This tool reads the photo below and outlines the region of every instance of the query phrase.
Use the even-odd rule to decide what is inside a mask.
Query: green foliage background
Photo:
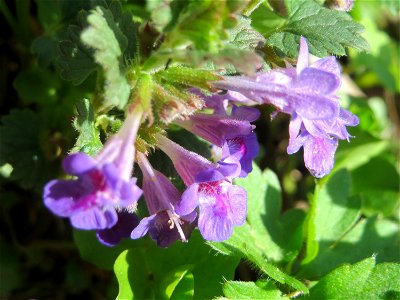
[[[0,95],[0,299],[65,299],[74,298],[113,299],[211,299],[219,296],[234,299],[286,299],[295,297],[317,299],[400,299],[399,240],[399,158],[400,122],[399,35],[400,15],[396,1],[357,1],[350,14],[330,9],[324,0],[280,1],[186,1],[152,0],[144,1],[60,0],[0,1],[1,44]],[[160,249],[148,238],[136,241],[124,241],[116,247],[108,248],[99,244],[93,232],[72,230],[68,222],[52,215],[42,204],[41,191],[47,181],[61,176],[60,161],[70,151],[83,151],[92,155],[98,152],[107,136],[119,129],[125,105],[136,96],[154,117],[154,129],[142,129],[141,140],[144,148],[151,145],[153,133],[167,128],[168,119],[157,116],[171,103],[178,103],[190,114],[194,98],[183,89],[194,86],[206,91],[210,89],[209,82],[224,74],[251,73],[258,67],[283,66],[283,59],[295,63],[300,35],[306,37],[312,54],[319,56],[336,55],[340,59],[343,73],[342,104],[360,117],[360,126],[349,129],[355,137],[350,143],[341,142],[336,157],[336,164],[331,174],[318,181],[309,175],[302,161],[302,153],[291,156],[286,155],[288,119],[282,116],[270,122],[272,108],[263,106],[256,130],[261,149],[250,175],[235,182],[248,190],[249,211],[246,223],[236,229],[231,239],[221,243],[206,243],[196,230],[188,244],[177,243],[167,249]],[[189,149],[209,157],[209,148],[197,138],[171,126],[169,136]],[[153,164],[173,179],[178,188],[183,186],[169,162],[160,152],[150,156]]]

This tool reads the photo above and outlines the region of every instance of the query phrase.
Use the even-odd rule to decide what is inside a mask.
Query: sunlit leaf
[[[183,275],[182,271],[190,269],[194,279],[194,292],[193,299],[208,299],[222,294],[222,288],[220,283],[224,278],[229,279],[233,279],[234,271],[238,263],[238,259],[233,257],[218,255],[207,246],[197,231],[192,234],[189,243],[185,244],[178,242],[166,249],[158,248],[153,241],[147,239],[136,244],[137,246],[121,253],[115,263],[114,269],[119,283],[119,299],[158,299],[163,298],[171,293],[170,289],[171,285],[171,272]],[[171,295],[177,299],[185,294],[190,296],[191,276],[183,276]],[[180,285],[183,285],[180,290]]]
[[[344,265],[334,270],[325,276],[314,286],[310,290],[310,294],[306,299],[397,299],[400,295],[400,265],[393,263],[384,263],[375,265],[375,258],[371,257],[364,260],[353,265]]]
[[[315,1],[305,0],[291,1],[289,7],[289,14],[285,25],[280,28],[278,32],[267,37],[267,43],[279,49],[285,54],[292,56],[297,53],[298,43],[300,36],[304,36],[307,40],[311,53],[320,57],[328,56],[330,54],[341,55],[345,55],[345,47],[351,47],[360,50],[368,50],[369,46],[365,39],[359,35],[364,30],[361,25],[353,21],[347,13],[328,9],[319,5]]]
[[[127,103],[130,92],[130,86],[126,78],[121,72],[120,66],[121,62],[122,51],[120,47],[120,42],[122,39],[126,48],[127,42],[121,31],[116,35],[113,30],[109,27],[108,23],[113,21],[113,16],[110,11],[98,7],[90,13],[87,19],[90,26],[82,32],[81,37],[82,42],[95,50],[94,57],[96,62],[101,65],[104,71],[105,82],[104,93],[104,101],[101,105],[105,108],[111,108],[115,106],[122,109]]]
[[[270,281],[261,281],[256,282],[252,282],[230,281],[226,282],[223,287],[224,295],[230,299],[289,299],[289,298],[282,296],[282,292]]]

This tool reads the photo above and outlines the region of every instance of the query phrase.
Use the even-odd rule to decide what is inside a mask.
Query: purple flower
[[[318,178],[325,176],[330,172],[334,164],[334,155],[338,145],[338,139],[349,140],[350,136],[347,131],[346,126],[354,126],[358,125],[359,121],[358,117],[346,110],[339,108],[339,112],[330,118],[310,119],[302,116],[296,112],[293,112],[289,128],[290,140],[289,138],[288,154],[296,153],[303,145],[305,166],[306,165],[312,175]],[[297,73],[302,74],[308,69],[314,68],[327,73],[336,78],[336,84],[327,84],[327,81],[322,78],[320,82],[313,83],[316,87],[318,84],[325,87],[321,89],[329,90],[328,86],[336,88],[331,89],[336,92],[340,84],[340,69],[334,57],[330,57],[316,61],[316,62],[308,68],[308,48],[305,39],[302,38],[297,67]],[[329,95],[332,103],[339,103],[336,96],[333,92]],[[315,77],[314,82],[320,78]],[[313,78],[308,81],[313,82]]]
[[[183,193],[181,201],[175,205],[175,212],[180,215],[187,215],[193,213],[198,206],[199,212],[198,226],[201,233],[205,239],[213,241],[222,241],[228,239],[231,235],[233,231],[233,227],[242,225],[245,221],[247,210],[247,193],[243,188],[232,185],[232,179],[236,177],[240,174],[240,167],[235,163],[227,163],[222,161],[218,164],[212,164],[198,154],[189,151],[160,135],[157,135],[158,145],[171,159],[177,171],[189,188]]]
[[[223,148],[222,153],[221,161],[227,163],[239,163],[241,167],[240,177],[245,177],[252,169],[252,160],[258,155],[258,145],[255,133],[253,132],[254,126],[250,124],[258,118],[260,113],[257,109],[253,108],[233,106],[231,116],[224,112],[211,114],[198,113],[190,116],[188,120],[178,120],[176,123],[191,132],[214,144],[215,146]]]
[[[339,104],[336,93],[340,85],[340,70],[333,57],[324,59],[317,62],[309,67],[304,67],[305,59],[308,61],[308,50],[303,48],[308,46],[303,38],[301,44],[302,48],[300,51],[297,69],[290,67],[283,69],[274,70],[266,73],[259,73],[252,77],[227,78],[223,81],[217,82],[214,85],[218,88],[230,89],[238,92],[249,98],[261,103],[272,104],[281,112],[289,114],[295,112],[305,118],[310,119],[324,119],[334,117],[339,113]],[[337,67],[337,71],[331,69]],[[307,59],[306,57],[304,52],[307,52]],[[339,76],[336,75],[339,70]]]
[[[215,164],[198,154],[184,148],[162,135],[158,134],[156,135],[157,141],[157,145],[163,152],[167,154],[172,161],[176,170],[187,187],[196,181],[197,174],[208,170],[217,169],[221,173],[230,178],[236,178],[240,173],[240,166],[238,162],[228,163],[221,162],[220,164]]]
[[[356,126],[359,122],[358,118],[346,110],[341,109],[338,117],[333,119],[323,120],[308,120],[294,114],[292,115],[292,119],[289,125],[289,132],[290,136],[288,148],[287,150],[288,154],[293,154],[303,147],[304,151],[304,160],[307,168],[313,176],[319,178],[328,174],[334,166],[334,157],[338,144],[338,139],[342,139],[349,140],[350,136],[347,131],[346,126]]]
[[[359,118],[350,112],[344,109],[340,109],[339,115],[338,117],[324,120],[313,120],[301,119],[305,129],[311,134],[315,136],[328,136],[343,140],[349,141],[350,137],[352,137],[347,131],[346,126],[357,126],[359,123]],[[292,115],[292,123],[294,118]]]
[[[169,180],[161,173],[153,169],[144,154],[138,152],[138,162],[143,174],[143,191],[150,216],[142,219],[137,227],[132,231],[131,236],[132,239],[140,238],[149,233],[152,239],[156,241],[158,246],[163,247],[168,247],[174,242],[180,239],[185,242],[190,235],[195,226],[194,220],[196,219],[197,213],[193,211],[187,214],[179,215],[174,211],[174,207],[181,201],[181,194]]]
[[[202,235],[206,240],[215,241],[223,241],[227,239],[232,235],[234,226],[241,226],[245,222],[247,211],[247,192],[241,187],[235,186],[223,175],[216,170],[209,170],[206,172],[200,173],[196,182],[187,188],[182,197],[182,202],[176,207],[176,211],[181,214],[189,213],[199,206],[199,213],[198,226]]]
[[[98,230],[97,235],[98,240],[103,244],[107,246],[111,246],[111,247],[116,245],[120,242],[122,238],[129,238],[133,228],[138,227],[139,221],[136,214],[132,213],[128,211],[117,211],[118,219],[117,223],[112,227],[108,229]]]
[[[190,92],[195,94],[203,98],[206,108],[214,109],[214,113],[220,114],[224,114],[228,107],[229,103],[246,105],[247,106],[252,106],[258,103],[254,101],[245,96],[244,95],[234,91],[228,91],[220,94],[216,93],[212,94],[208,96],[204,94],[198,89],[191,89]]]
[[[309,65],[309,55],[306,40],[301,37],[299,55],[296,68],[290,66],[264,73],[259,73],[252,77],[228,77],[223,81],[215,82],[214,87],[232,90],[240,93],[249,98],[262,103],[272,104],[281,112],[291,114],[290,137],[288,149],[289,154],[296,152],[302,147],[304,148],[304,158],[306,166],[315,177],[322,177],[329,173],[333,166],[334,156],[339,139],[349,140],[350,136],[347,131],[346,126],[356,126],[359,122],[358,118],[349,112],[340,108],[337,92],[341,84],[341,77],[340,68],[334,56],[317,60],[314,64]]]
[[[238,161],[240,163],[241,171],[238,177],[246,177],[252,170],[252,163],[253,159],[257,156],[259,148],[257,138],[254,132],[244,136],[239,136],[232,138],[226,139],[223,145],[222,149],[222,153],[221,162],[234,162]]]
[[[310,134],[306,130],[299,135],[295,138],[289,140],[289,145],[287,150],[288,154],[292,154],[298,151],[302,146],[304,149],[304,158],[305,164],[307,168],[313,176],[319,178],[324,176],[330,172],[333,167],[334,163],[334,155],[338,145],[338,140],[334,138],[324,137],[316,137]]]
[[[101,152],[94,158],[82,153],[75,153],[66,157],[63,162],[63,168],[66,173],[77,177],[76,179],[66,180],[52,180],[45,186],[43,196],[45,205],[57,216],[70,218],[71,223],[75,228],[90,230],[94,229],[98,230],[109,229],[116,225],[118,221],[117,211],[126,208],[132,209],[141,195],[141,191],[136,185],[136,179],[131,177],[134,159],[134,142],[141,119],[142,109],[137,106],[127,117],[120,131],[108,140]]]

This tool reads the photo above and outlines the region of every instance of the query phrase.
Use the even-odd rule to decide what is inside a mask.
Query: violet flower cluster
[[[320,59],[309,66],[309,54],[306,40],[302,37],[300,41],[300,49],[296,68],[289,65],[285,68],[278,69],[267,72],[260,72],[254,76],[226,77],[224,81],[216,82],[213,86],[230,91],[224,98],[235,102],[252,101],[258,104],[270,104],[276,107],[278,112],[289,114],[291,118],[289,129],[290,138],[287,150],[288,154],[293,154],[303,147],[305,164],[312,175],[318,178],[325,176],[331,171],[334,163],[334,155],[338,145],[338,139],[347,140],[351,137],[347,131],[346,126],[356,126],[359,122],[359,118],[346,110],[341,108],[337,94],[339,88],[341,84],[341,75],[340,68],[334,56]]]
[[[253,76],[225,77],[223,81],[215,82],[214,87],[226,90],[225,95],[217,94],[206,96],[198,90],[190,91],[204,98],[206,110],[174,120],[175,124],[209,142],[213,150],[213,161],[184,148],[160,133],[155,135],[156,147],[168,156],[186,187],[183,191],[179,191],[161,171],[154,169],[147,158],[148,154],[136,151],[135,143],[144,113],[140,103],[132,103],[120,131],[110,138],[97,156],[91,157],[83,153],[75,153],[66,157],[63,162],[64,172],[74,177],[69,179],[52,180],[45,186],[43,196],[45,205],[57,216],[69,218],[73,227],[85,230],[96,230],[99,241],[108,246],[117,245],[122,238],[138,239],[148,234],[160,247],[167,247],[178,240],[186,242],[197,225],[204,239],[211,241],[224,241],[232,235],[235,226],[245,223],[247,210],[247,193],[245,189],[234,184],[234,179],[247,176],[252,170],[252,163],[258,152],[258,143],[252,122],[259,118],[259,111],[250,105],[267,103],[276,107],[278,112],[289,114],[291,118],[289,129],[290,136],[288,154],[296,152],[303,146],[305,165],[315,177],[322,177],[332,169],[334,157],[339,138],[349,140],[350,136],[345,127],[358,125],[358,118],[340,107],[337,93],[341,78],[339,67],[334,57],[323,58],[309,66],[307,42],[302,38],[297,66],[257,73]],[[149,215],[139,220],[136,214],[136,205],[143,193]],[[133,176],[135,157],[142,174],[141,189],[137,185],[137,180]]]

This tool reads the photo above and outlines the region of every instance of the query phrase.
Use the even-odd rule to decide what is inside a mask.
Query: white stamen
[[[170,217],[170,221],[169,219],[168,224],[170,224],[170,229],[173,229],[175,225],[181,238],[182,242],[187,242],[187,240],[181,227],[181,223],[182,224],[180,219],[179,216],[178,216],[170,210],[167,210],[168,216]]]

